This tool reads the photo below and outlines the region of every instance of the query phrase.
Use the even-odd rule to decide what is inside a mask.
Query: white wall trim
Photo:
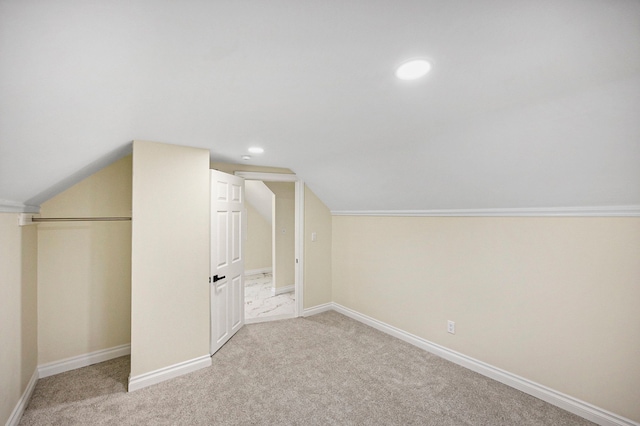
[[[31,378],[26,387],[22,395],[18,401],[14,409],[6,422],[6,426],[17,426],[19,423],[30,400],[32,396],[34,390],[38,379],[38,370],[39,369],[35,368]]]
[[[332,216],[379,216],[424,217],[473,217],[477,216],[482,217],[640,217],[640,205],[631,205],[627,206],[572,207],[532,208],[475,209],[426,210],[376,210],[354,211],[331,211]]]
[[[206,368],[212,365],[211,355],[205,355],[194,359],[179,363],[153,371],[136,376],[129,377],[128,386],[128,391],[131,392],[137,390],[186,374],[193,372],[202,368]]]
[[[237,171],[233,174],[248,180],[256,180],[270,182],[295,182],[299,181],[299,177],[294,174],[259,172]]]
[[[126,344],[114,347],[56,361],[44,364],[38,366],[39,377],[42,378],[50,376],[102,362],[122,356],[129,355],[131,351],[130,344]]]
[[[310,308],[304,309],[303,313],[303,317],[306,317],[314,315],[332,310],[335,310],[334,306],[335,304],[330,302],[324,304],[318,305]]]
[[[40,209],[40,206],[27,205],[22,203],[4,199],[0,199],[0,213],[39,213]]]
[[[336,303],[332,303],[332,309],[342,314],[409,343],[443,358],[483,375],[533,396],[572,413],[603,426],[640,426],[640,424],[611,412],[516,375],[442,346],[365,315]],[[324,308],[327,305],[320,305]]]
[[[304,291],[304,219],[305,213],[304,204],[305,182],[295,174],[260,172],[236,171],[234,174],[248,180],[259,180],[265,182],[295,182],[295,225],[296,229],[295,244],[294,250],[296,259],[295,272],[295,290],[296,294],[295,315],[297,317],[301,315],[303,311]]]
[[[305,183],[301,180],[297,180],[295,184],[295,224],[296,228],[295,243],[295,255],[296,259],[295,280],[295,317],[301,316],[304,310],[304,262],[305,252],[304,247],[305,225]]]
[[[21,226],[25,226],[36,225],[39,223],[33,221],[34,216],[36,216],[36,214],[26,213],[20,213],[18,216],[18,225]]]
[[[292,319],[296,316],[292,313],[288,314],[285,314],[268,316],[264,317],[257,317],[253,318],[245,319],[245,324],[254,324],[268,322],[277,321],[285,319]]]
[[[277,288],[272,286],[271,290],[272,296],[276,296],[282,294],[290,292],[292,292],[296,289],[294,284],[286,286]]]
[[[264,267],[266,268],[261,268],[249,270],[245,270],[244,273],[245,276],[251,275],[268,273],[272,273],[273,268],[271,267]]]

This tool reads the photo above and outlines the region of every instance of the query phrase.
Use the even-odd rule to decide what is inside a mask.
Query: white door
[[[246,216],[244,206],[244,179],[211,169],[210,179],[211,183],[211,240],[210,244],[211,254],[210,280],[211,316],[211,355],[224,345],[244,324],[244,262],[243,251],[244,223]]]

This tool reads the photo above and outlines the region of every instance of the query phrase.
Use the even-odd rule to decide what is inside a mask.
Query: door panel
[[[228,254],[229,250],[227,249],[228,243],[228,229],[229,223],[228,216],[228,212],[224,211],[216,211],[217,222],[217,230],[216,241],[212,241],[212,243],[217,245],[217,259],[215,259],[215,264],[217,268],[222,268],[228,266]]]
[[[243,202],[242,198],[243,192],[244,183],[243,181],[242,185],[235,184],[232,184],[232,188],[231,201],[239,203]]]
[[[216,182],[217,188],[216,197],[217,201],[227,201],[228,199],[228,190],[229,182],[219,181]]]
[[[238,328],[242,326],[244,315],[243,306],[244,308],[244,301],[242,289],[243,285],[243,281],[241,276],[237,276],[233,278],[231,286],[231,296],[232,300],[231,307],[232,311],[231,318],[231,330],[233,334]]]
[[[216,303],[212,315],[215,315],[216,321],[219,326],[217,328],[213,337],[216,344],[221,346],[226,341],[229,334],[229,327],[228,323],[229,315],[229,307],[227,302],[229,286],[225,283],[220,284],[215,282],[212,289],[216,293],[215,297]]]
[[[231,242],[232,248],[231,247],[232,257],[232,263],[236,263],[241,261],[242,244],[241,231],[242,233],[241,225],[242,213],[235,210],[232,214],[232,238]]]
[[[211,316],[211,354],[215,353],[244,323],[244,267],[243,244],[244,223],[246,216],[244,205],[244,179],[211,169],[211,221]]]

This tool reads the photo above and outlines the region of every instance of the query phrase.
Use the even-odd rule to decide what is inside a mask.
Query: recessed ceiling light
[[[259,154],[260,154],[264,152],[264,149],[260,147],[251,147],[247,149],[250,153]]]
[[[251,156],[249,155],[243,155],[240,157],[244,160],[250,160],[251,158]]]
[[[431,68],[431,64],[427,61],[423,59],[418,59],[416,60],[411,60],[404,63],[398,67],[395,73],[396,77],[402,80],[412,80],[417,79],[425,75],[429,72]]]

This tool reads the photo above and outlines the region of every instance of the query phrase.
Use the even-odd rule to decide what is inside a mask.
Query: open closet
[[[38,277],[38,372],[44,377],[127,354],[131,356],[128,390],[133,391],[210,365],[210,205],[210,152],[205,149],[134,140],[131,152],[41,204],[40,218],[67,218],[63,221],[42,222],[37,225]],[[294,225],[277,223],[273,230],[295,235],[288,268],[294,263],[293,276],[276,262],[274,275],[284,277],[284,286],[295,287],[295,317],[303,314],[303,249],[311,258],[315,276],[309,282],[309,306],[317,306],[330,301],[330,268],[324,267],[330,257],[330,213],[295,175],[231,171],[244,179],[276,182],[273,187],[293,187],[295,192]],[[304,220],[305,192],[314,213],[306,231]],[[303,235],[312,236],[317,230],[321,237],[317,242]],[[67,220],[97,217],[101,220]]]

